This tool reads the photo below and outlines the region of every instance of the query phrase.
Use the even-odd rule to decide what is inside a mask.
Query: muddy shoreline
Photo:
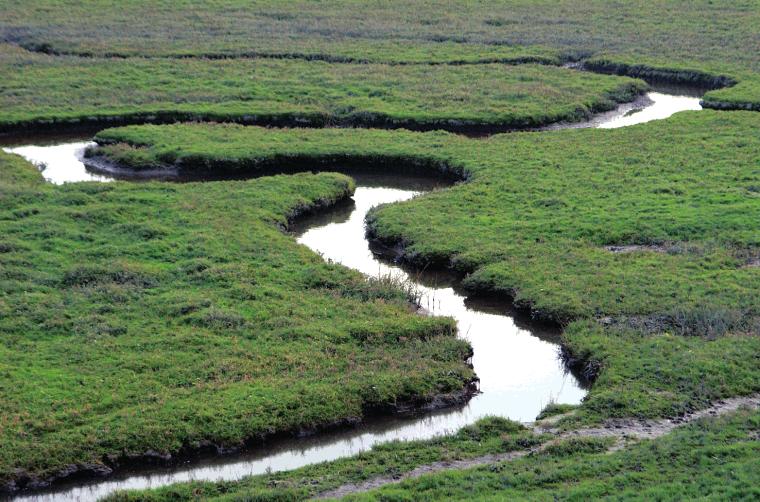
[[[639,78],[651,83],[656,83],[703,88],[709,90],[713,90],[734,86],[738,82],[730,76],[722,75],[715,75],[699,70],[660,68],[642,64],[627,64],[604,59],[591,59],[580,62],[579,66],[580,70],[598,73]]]
[[[14,472],[14,478],[0,485],[0,495],[15,495],[51,487],[60,484],[76,482],[84,482],[103,479],[127,470],[138,472],[155,467],[167,467],[176,466],[189,461],[234,454],[261,447],[267,443],[284,439],[308,437],[319,433],[343,430],[358,427],[377,418],[390,415],[411,416],[465,404],[475,395],[479,393],[477,376],[459,391],[418,398],[391,404],[366,406],[362,412],[362,417],[351,417],[314,427],[254,435],[245,439],[238,444],[228,445],[203,440],[196,445],[185,445],[174,453],[149,450],[142,453],[114,454],[105,455],[100,462],[71,464],[48,476],[37,476],[20,469]]]
[[[89,171],[111,175],[117,178],[136,179],[157,179],[173,181],[205,181],[221,179],[248,179],[261,176],[307,172],[340,172],[349,175],[353,173],[375,173],[392,174],[401,176],[410,175],[427,177],[451,184],[469,181],[471,174],[462,167],[448,164],[422,157],[324,155],[320,156],[298,155],[283,156],[247,161],[211,161],[204,159],[190,159],[178,164],[166,164],[158,169],[140,170],[121,165],[92,150],[85,155],[83,162]],[[95,139],[99,145],[108,145],[109,142]]]
[[[751,111],[760,112],[760,102],[735,102],[723,101],[708,99],[701,101],[703,107],[717,110],[732,111]]]
[[[13,135],[17,133],[37,133],[52,132],[61,128],[85,131],[132,125],[163,125],[187,122],[207,122],[230,123],[253,126],[285,128],[363,128],[392,130],[403,129],[416,132],[427,132],[440,130],[465,135],[490,135],[504,133],[536,130],[560,122],[582,122],[590,118],[595,114],[613,110],[618,105],[629,101],[619,101],[610,100],[609,103],[600,103],[587,110],[578,108],[573,113],[551,120],[537,121],[526,118],[522,120],[493,124],[454,119],[423,123],[412,120],[398,120],[387,117],[364,114],[355,117],[337,118],[319,114],[294,116],[290,114],[229,116],[201,114],[185,112],[162,111],[151,113],[123,114],[116,116],[93,116],[64,119],[59,118],[33,120],[10,124],[0,124],[0,137]]]

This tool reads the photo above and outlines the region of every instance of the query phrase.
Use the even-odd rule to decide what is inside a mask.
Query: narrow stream
[[[353,198],[355,203],[347,218],[339,213],[327,224],[315,226],[308,225],[298,238],[299,242],[320,253],[325,258],[358,270],[369,276],[390,275],[414,282],[422,295],[421,305],[432,315],[452,316],[457,320],[459,335],[472,343],[474,355],[472,362],[480,381],[480,392],[463,409],[441,414],[420,433],[410,435],[405,429],[396,433],[399,439],[424,438],[456,429],[486,415],[498,415],[525,422],[532,421],[546,404],[552,401],[564,403],[579,403],[585,392],[574,377],[566,371],[558,357],[558,331],[547,328],[532,333],[532,329],[522,329],[517,326],[505,303],[468,301],[462,292],[458,291],[456,279],[445,273],[411,273],[376,256],[364,236],[364,221],[366,213],[374,206],[410,199],[423,191],[388,187],[386,183],[368,183],[361,177],[357,177],[358,186]]]
[[[294,232],[299,242],[330,259],[369,275],[394,274],[415,282],[422,293],[422,306],[433,315],[453,316],[457,321],[460,336],[468,340],[474,348],[473,366],[480,380],[480,393],[465,405],[418,416],[373,418],[355,429],[319,434],[313,437],[279,441],[243,454],[200,459],[170,468],[151,467],[134,472],[124,471],[105,480],[56,484],[54,488],[17,497],[25,501],[92,501],[117,490],[156,487],[189,480],[234,480],[244,476],[288,469],[356,454],[380,442],[428,438],[455,430],[486,415],[498,415],[525,422],[532,421],[541,409],[550,402],[578,404],[586,394],[583,385],[559,362],[558,330],[534,324],[515,314],[507,302],[469,299],[458,289],[458,279],[444,272],[413,273],[378,256],[365,238],[364,219],[367,211],[378,204],[400,202],[441,186],[426,178],[359,175],[353,201],[300,222]],[[81,139],[46,142],[36,141],[4,148],[38,164],[47,180],[56,184],[78,181],[111,181],[114,177],[89,172],[82,163],[83,150],[90,142]],[[598,116],[587,122],[553,127],[621,127],[668,117],[677,111],[701,109],[697,93],[656,89],[635,102]]]

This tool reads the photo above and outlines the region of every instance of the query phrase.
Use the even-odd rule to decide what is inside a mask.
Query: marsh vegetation
[[[408,268],[453,270],[469,293],[513,300],[516,308],[561,327],[564,360],[594,383],[577,409],[555,403],[542,413],[562,432],[628,420],[674,419],[728,398],[760,392],[760,170],[760,70],[757,2],[576,2],[463,2],[452,8],[435,1],[389,2],[143,2],[38,0],[4,5],[0,29],[0,129],[5,133],[130,125],[97,131],[87,162],[130,170],[257,178],[188,183],[140,182],[46,184],[36,168],[16,155],[0,155],[0,483],[7,490],[37,486],[72,473],[105,475],[126,464],[169,463],[201,451],[225,453],[279,434],[308,433],[359,422],[370,414],[460,403],[473,393],[472,349],[451,318],[417,314],[418,291],[392,276],[373,279],[320,257],[285,232],[296,217],[347,201],[356,185],[342,168],[442,177],[456,184],[413,199],[376,208],[367,217],[368,237],[395,250]],[[357,457],[233,482],[185,484],[113,497],[126,500],[301,499],[390,472],[399,475],[440,462],[514,453],[525,458],[425,476],[350,497],[375,500],[616,497],[625,498],[753,498],[758,484],[757,411],[733,409],[725,416],[696,420],[661,437],[621,443],[595,436],[555,441],[504,418],[490,417],[446,437],[380,446]],[[638,98],[648,88],[641,79],[707,87],[702,110],[617,130],[567,130],[489,134],[582,119]],[[487,137],[465,137],[454,132],[485,132]]]

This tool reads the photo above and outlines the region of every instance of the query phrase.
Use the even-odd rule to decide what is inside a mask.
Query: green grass
[[[509,50],[510,46],[544,46],[567,52],[607,52],[674,59],[695,59],[710,62],[727,61],[760,69],[757,58],[760,17],[755,0],[744,0],[735,2],[639,0],[611,5],[604,1],[580,2],[576,0],[548,1],[501,0],[493,2],[445,2],[426,0],[411,3],[398,0],[370,3],[358,0],[298,1],[293,2],[225,0],[204,4],[190,1],[100,0],[83,4],[72,1],[31,0],[22,4],[7,3],[0,30],[4,39],[29,46],[45,46],[55,50],[93,54],[158,55],[219,53],[244,54],[253,51],[276,54],[294,52],[364,54],[368,42],[402,41],[411,46],[424,46],[434,41],[446,46],[454,42],[484,50]],[[400,51],[392,45],[388,51],[391,55]]]
[[[681,113],[671,119],[618,130],[586,130],[498,135],[486,140],[473,140],[446,133],[328,129],[275,130],[229,125],[136,126],[102,131],[96,140],[110,143],[99,152],[119,162],[138,167],[177,166],[183,169],[252,170],[275,167],[327,169],[347,163],[365,162],[379,167],[397,163],[409,169],[452,172],[471,181],[411,201],[383,207],[370,215],[371,232],[383,241],[405,243],[404,259],[416,264],[449,266],[470,274],[464,284],[473,291],[507,293],[536,314],[559,321],[602,315],[646,315],[676,309],[689,310],[703,305],[757,313],[756,293],[760,287],[760,267],[745,266],[760,250],[756,223],[760,213],[760,201],[754,189],[760,181],[756,160],[760,151],[757,115],[747,112],[701,112]],[[625,244],[660,245],[662,250],[613,253],[604,246]]]
[[[550,403],[542,410],[536,418],[536,420],[542,420],[564,414],[568,413],[576,409],[579,405],[575,405],[560,403]]]
[[[562,420],[564,424],[601,422],[608,418],[638,417],[642,418],[679,416],[705,407],[722,398],[760,393],[760,316],[744,328],[736,328],[719,336],[708,337],[696,335],[684,336],[675,333],[671,327],[647,334],[625,323],[604,327],[593,321],[578,321],[570,325],[563,334],[563,345],[595,378],[593,386],[574,416]]]
[[[29,475],[45,477],[72,463],[99,465],[121,455],[179,451],[211,441],[228,447],[273,432],[316,427],[362,416],[367,409],[460,389],[473,374],[462,362],[470,349],[452,336],[452,321],[413,316],[401,289],[324,262],[280,232],[291,214],[345,197],[353,188],[348,178],[334,174],[279,176],[247,182],[178,185],[84,184],[50,188],[18,157],[1,155],[0,165],[0,392],[0,484]],[[327,169],[350,164],[433,172],[469,181],[453,188],[373,212],[369,221],[372,235],[405,246],[405,260],[420,266],[448,266],[466,274],[469,290],[510,295],[536,315],[569,324],[563,337],[567,356],[596,379],[587,400],[563,426],[602,421],[607,418],[674,416],[718,398],[758,391],[760,256],[760,170],[760,120],[753,113],[701,112],[622,130],[503,135],[477,141],[448,134],[344,130],[274,130],[212,125],[131,128],[101,132],[102,155],[138,169],[173,166],[186,170]],[[186,120],[231,121],[269,125],[350,126],[463,130],[523,127],[579,118],[631,98],[643,89],[640,82],[546,66],[581,59],[599,71],[726,87],[705,94],[705,107],[760,110],[760,11],[757,1],[605,1],[389,2],[337,1],[88,1],[0,2],[0,130]],[[518,470],[496,468],[439,475],[367,496],[401,500],[425,498],[750,498],[757,489],[757,414],[744,414],[607,456],[599,440],[567,443],[516,464]],[[390,465],[399,472],[423,462],[505,448],[495,436],[476,444],[460,435],[431,442],[381,447],[364,457],[242,482],[170,487],[150,497],[190,496],[196,488],[208,495],[296,499],[348,480],[363,480]],[[652,246],[629,253],[611,253],[605,245]]]
[[[324,169],[359,163],[381,169],[391,165],[458,176],[469,181],[404,203],[383,206],[368,217],[372,234],[389,243],[404,243],[404,259],[421,267],[448,266],[469,274],[463,282],[471,292],[507,294],[538,316],[565,323],[576,320],[564,334],[568,353],[597,381],[576,420],[595,423],[609,416],[673,416],[704,405],[714,399],[760,391],[757,291],[760,287],[760,268],[746,265],[760,252],[756,223],[760,214],[760,200],[753,189],[760,179],[756,161],[760,153],[757,116],[749,112],[684,112],[671,119],[618,130],[581,130],[552,133],[514,133],[477,141],[442,132],[428,133],[331,129],[272,130],[232,125],[135,126],[102,131],[95,138],[105,145],[93,152],[120,164],[155,168],[178,167],[182,170],[235,170],[294,169],[318,166]],[[656,249],[614,254],[605,245],[658,245]],[[582,321],[605,316],[629,316],[605,330],[595,321]]]
[[[2,161],[2,169],[0,172],[0,183],[2,183],[3,193],[5,195],[19,187],[31,187],[42,188],[45,182],[39,171],[27,161],[20,156],[7,154],[0,151],[0,158]]]
[[[741,411],[725,417],[704,419],[655,440],[649,440],[611,454],[598,452],[597,441],[576,441],[538,455],[508,463],[466,470],[439,473],[389,486],[364,494],[347,497],[343,500],[381,500],[385,501],[438,500],[579,500],[583,499],[640,500],[751,500],[760,496],[760,443],[757,439],[760,431],[760,414],[756,411]]]
[[[349,458],[307,466],[295,470],[249,477],[233,482],[198,482],[177,484],[155,490],[142,490],[118,493],[107,498],[112,501],[156,501],[210,499],[218,497],[235,499],[242,498],[261,500],[305,499],[348,483],[357,483],[377,477],[401,475],[419,466],[437,462],[447,462],[506,452],[522,450],[539,445],[546,437],[535,435],[521,425],[502,418],[491,417],[483,419],[452,434],[424,441],[392,442],[375,446],[371,450]]]
[[[0,23],[0,39],[36,51],[93,56],[227,56],[290,57],[336,61],[365,61],[386,63],[528,61],[555,63],[589,56],[654,68],[687,69],[714,75],[726,74],[741,82],[738,87],[707,95],[709,106],[743,108],[760,106],[757,75],[760,70],[760,43],[755,35],[760,29],[760,13],[756,0],[745,0],[736,2],[643,0],[612,4],[605,1],[580,2],[576,0],[548,1],[501,0],[496,2],[444,2],[428,0],[411,3],[397,0],[370,4],[354,0],[333,0],[326,2],[296,1],[292,2],[224,0],[203,5],[196,2],[134,1],[126,3],[103,0],[82,4],[70,1],[39,0],[6,6],[6,15]]]
[[[150,451],[177,454],[209,443],[230,448],[274,433],[313,429],[363,418],[369,409],[391,410],[396,404],[419,402],[439,394],[459,392],[474,375],[466,363],[471,347],[456,338],[452,319],[417,316],[402,290],[325,261],[279,229],[296,213],[334,203],[354,190],[350,178],[335,174],[276,176],[249,181],[180,184],[82,183],[57,186],[42,184],[35,168],[14,155],[2,154],[0,158],[0,399],[0,486],[26,477],[45,478],[72,464],[91,468]]]
[[[99,59],[33,54],[6,44],[0,52],[0,66],[5,76],[0,95],[0,130],[70,125],[209,120],[269,124],[314,125],[346,125],[459,130],[537,126],[562,120],[581,120],[594,111],[611,109],[619,102],[633,100],[645,87],[645,83],[628,78],[597,75],[544,65],[392,66],[377,64],[334,64],[318,61],[262,59],[224,60],[190,59]]]

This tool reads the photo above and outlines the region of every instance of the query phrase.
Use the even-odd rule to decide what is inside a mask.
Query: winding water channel
[[[298,241],[329,259],[373,276],[389,273],[407,278],[416,283],[422,293],[422,305],[430,314],[455,317],[460,335],[471,343],[474,350],[472,362],[480,381],[480,393],[465,405],[416,416],[374,418],[354,429],[319,434],[312,437],[277,441],[251,451],[224,457],[202,458],[171,468],[151,467],[132,472],[123,471],[105,480],[57,484],[53,489],[20,495],[17,499],[27,501],[94,501],[116,490],[155,487],[188,480],[235,480],[247,475],[288,469],[356,454],[380,442],[428,438],[457,429],[487,415],[498,415],[525,422],[532,421],[541,409],[550,402],[578,404],[586,393],[581,382],[564,368],[559,358],[558,330],[536,324],[515,314],[509,304],[501,301],[468,299],[458,288],[458,279],[442,272],[421,273],[407,270],[383,258],[365,239],[364,220],[367,211],[378,204],[400,202],[441,186],[426,178],[356,175],[357,187],[352,202],[299,222],[293,230]],[[114,176],[89,172],[82,162],[83,149],[90,143],[82,137],[75,139],[17,142],[4,150],[20,154],[41,167],[43,176],[52,183],[83,181],[111,181]],[[548,128],[571,127],[621,127],[668,117],[678,111],[700,109],[698,93],[669,89],[656,89],[640,99],[581,124],[565,124]]]

